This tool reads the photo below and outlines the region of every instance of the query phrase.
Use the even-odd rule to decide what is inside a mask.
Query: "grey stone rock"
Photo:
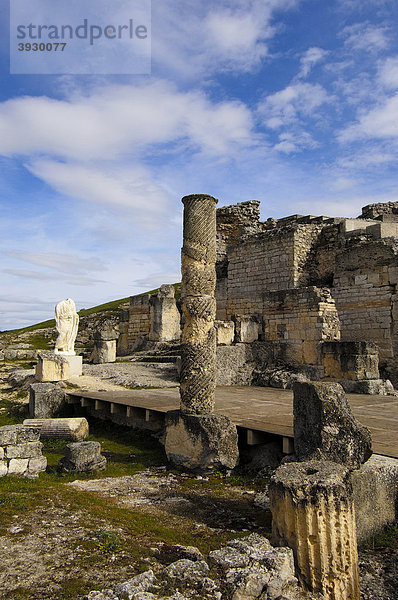
[[[236,549],[228,547],[224,547],[224,548],[210,552],[209,557],[209,561],[225,569],[234,568],[241,568],[249,566],[250,559],[248,555],[243,553]]]
[[[7,475],[8,471],[8,466],[7,461],[0,461],[0,477]]]
[[[151,569],[134,577],[127,581],[116,586],[114,591],[117,596],[119,596],[120,600],[136,600],[138,594],[146,592],[156,583],[156,577]]]
[[[105,590],[99,591],[92,591],[87,595],[83,597],[83,600],[119,600],[117,596],[113,593],[113,591],[109,589]]]
[[[51,383],[35,383],[30,386],[29,413],[32,418],[50,418],[56,416],[65,404],[65,391],[55,384]]]
[[[15,369],[9,376],[8,380],[10,384],[13,388],[18,388],[22,389],[27,390],[29,389],[31,384],[35,383],[35,373],[34,369],[29,370],[23,369]]]
[[[255,533],[253,533],[243,538],[234,540],[228,542],[227,546],[234,548],[240,552],[247,555],[250,559],[260,561],[265,557],[266,557],[268,552],[273,549],[268,539]]]
[[[6,453],[7,459],[18,458],[40,458],[42,455],[42,450],[43,444],[38,441],[33,442],[25,442],[21,444],[15,445],[10,445],[6,447]]]
[[[171,564],[163,570],[163,575],[171,579],[174,579],[178,581],[191,581],[196,582],[206,577],[209,571],[209,567],[205,561],[193,561],[186,559],[181,559]]]
[[[38,429],[20,424],[16,425],[11,425],[0,427],[0,446],[6,446],[13,445],[22,444],[26,442],[39,442],[39,433]]]
[[[169,411],[166,415],[166,433],[165,448],[168,459],[175,465],[194,471],[205,473],[217,470],[233,469],[236,465],[239,457],[237,430],[227,417],[216,414],[205,414],[201,415],[189,414],[178,411]]]
[[[45,471],[47,466],[47,458],[43,456],[35,458],[31,458],[29,461],[27,473],[30,476],[35,476],[39,474],[41,472]]]
[[[372,455],[370,431],[356,420],[352,413],[343,389],[339,383],[322,383],[296,382],[293,387],[294,393],[294,422],[295,452],[299,461],[316,460],[327,460],[343,464],[353,469],[359,468]]]
[[[101,455],[101,446],[99,442],[75,442],[77,443],[67,444],[65,451],[65,457],[59,461],[59,469],[67,472],[71,471],[88,472],[98,470],[102,470],[106,468],[106,458]]]
[[[233,586],[232,600],[254,600],[260,597],[270,578],[270,575],[265,568],[258,567],[254,570],[249,567],[245,569],[231,569],[227,572],[226,581]]]
[[[356,519],[357,541],[362,542],[379,532],[388,524],[394,523],[396,519],[396,508],[398,504],[398,460],[374,454],[361,468],[352,472],[351,478]]]
[[[24,475],[28,468],[29,460],[30,459],[12,459],[9,461],[8,468],[8,475],[14,474],[17,475]]]

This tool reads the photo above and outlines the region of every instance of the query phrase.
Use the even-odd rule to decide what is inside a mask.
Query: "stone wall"
[[[286,344],[286,352],[285,359],[287,363],[295,365],[301,364],[318,365],[321,361],[321,342],[328,340],[338,340],[340,336],[339,325],[339,319],[334,300],[327,288],[306,287],[278,292],[271,292],[264,294],[264,340],[269,341],[285,340]]]
[[[149,335],[151,323],[150,320],[150,304],[151,294],[142,294],[144,295],[134,296],[130,298],[129,316],[128,339],[129,349],[138,338],[138,337]]]
[[[47,460],[42,454],[42,444],[39,440],[40,432],[39,428],[31,427],[20,424],[0,427],[0,477],[7,475],[21,475],[27,477],[36,477],[40,472],[45,471],[47,464]]]

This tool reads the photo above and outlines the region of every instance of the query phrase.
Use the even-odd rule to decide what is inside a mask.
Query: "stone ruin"
[[[20,475],[30,478],[37,477],[39,473],[46,470],[47,460],[42,454],[42,444],[39,440],[40,434],[40,429],[31,426],[18,424],[0,427],[0,477],[8,475]]]
[[[297,215],[260,222],[260,202],[251,201],[218,208],[217,213],[216,277],[217,381],[220,385],[273,385],[279,387],[292,387],[294,380],[303,379],[339,381],[347,392],[370,393],[387,393],[393,390],[391,383],[398,386],[398,327],[397,323],[398,307],[396,288],[398,281],[398,203],[377,204],[364,207],[359,218],[337,218]],[[183,322],[179,300],[170,294],[167,304],[150,295],[133,296],[130,300],[130,307],[121,312],[118,354],[127,355],[147,340],[179,341],[178,309]],[[170,314],[173,334],[163,325],[169,318]]]
[[[214,414],[216,379],[216,331],[214,325],[216,310],[216,300],[214,296],[216,281],[215,261],[216,257],[216,201],[212,196],[200,195],[183,197],[184,209],[184,223],[182,257],[182,303],[185,320],[182,334],[180,388],[180,410],[168,412],[166,419],[166,430],[165,449],[168,458],[173,464],[194,470],[206,471],[233,468],[238,462],[238,440],[236,427],[224,416]]]

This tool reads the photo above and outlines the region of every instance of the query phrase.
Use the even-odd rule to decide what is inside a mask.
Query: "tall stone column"
[[[169,460],[175,464],[193,470],[207,472],[217,469],[234,468],[238,459],[237,436],[236,428],[227,417],[214,414],[216,375],[216,331],[214,325],[216,313],[216,300],[214,296],[216,281],[216,199],[207,195],[192,195],[182,198],[184,208],[182,262],[182,308],[185,319],[182,335],[180,389],[180,411],[169,411],[166,421],[166,432],[165,449]]]
[[[216,300],[214,296],[216,281],[215,263],[216,259],[216,198],[204,195],[191,195],[183,198],[184,214],[183,244],[181,261],[182,279],[182,308],[185,320],[182,336],[180,389],[181,411],[188,413],[202,414],[213,412],[214,408],[216,370],[216,331],[214,325],[216,313]]]
[[[321,592],[326,600],[360,600],[360,594],[355,519],[349,470],[341,465],[325,461],[311,461],[283,465],[277,469],[272,478],[269,491],[273,523],[273,543],[280,546],[288,546],[293,549],[298,577],[304,588],[313,592]]]

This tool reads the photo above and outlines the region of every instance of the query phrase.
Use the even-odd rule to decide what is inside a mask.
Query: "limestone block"
[[[323,383],[295,382],[293,386],[294,398],[293,402],[295,451],[298,460],[327,460],[346,465],[353,469],[359,468],[362,463],[369,459],[372,453],[371,446],[371,435],[369,429],[358,422],[353,415],[341,385],[337,383]]]
[[[325,368],[325,376],[340,379],[350,379],[354,380],[375,379],[379,379],[379,364],[378,349],[376,345],[368,342],[355,342],[334,341],[330,342],[324,342],[322,345],[322,363]]]
[[[4,456],[4,448],[2,447],[0,447],[0,460],[3,460]]]
[[[25,419],[23,424],[38,428],[41,438],[50,438],[65,439],[76,442],[85,440],[88,436],[89,432],[89,427],[87,419],[83,417],[76,417],[74,418],[40,419]]]
[[[46,470],[47,464],[47,458],[43,456],[35,458],[31,458],[29,461],[27,474],[31,476],[39,475],[37,474]]]
[[[398,460],[373,454],[371,458],[359,469],[352,472],[351,477],[356,518],[356,526],[358,542],[363,542],[382,530],[387,524],[394,523],[396,519],[396,508],[398,500]]]
[[[59,461],[59,468],[64,471],[70,471],[89,472],[97,470],[102,470],[106,468],[106,458],[101,455],[101,446],[99,442],[75,442],[77,443],[67,444],[65,451],[65,457]]]
[[[151,309],[151,326],[149,334],[149,340],[153,341],[164,342],[179,340],[181,335],[181,329],[180,324],[181,316],[176,304],[175,295],[175,290],[173,285],[162,285],[156,295],[152,296],[150,301]]]
[[[0,446],[5,446],[21,444],[27,442],[35,442],[39,441],[39,432],[34,428],[20,424],[15,425],[11,425],[0,427]]]
[[[27,442],[17,445],[10,445],[6,447],[6,453],[7,459],[26,458],[38,458],[42,456],[42,448],[43,444],[38,441],[33,442]]]
[[[2,460],[1,462],[0,460],[0,477],[6,476],[8,472],[8,468],[7,461]]]
[[[174,464],[194,471],[207,472],[234,468],[238,461],[238,440],[236,426],[232,424],[227,417],[215,414],[205,414],[197,415],[184,413],[178,411],[169,411],[166,415],[166,432],[165,449],[168,459]]]
[[[34,418],[50,418],[56,415],[65,405],[65,391],[53,383],[37,383],[30,386],[29,411],[30,416]]]
[[[217,334],[217,345],[230,345],[233,343],[235,335],[235,326],[233,321],[220,321],[215,321],[215,326]]]
[[[94,333],[94,341],[109,341],[116,340],[119,336],[119,327],[115,326],[114,322],[111,320],[105,320],[99,325]]]
[[[292,547],[295,558],[296,573],[303,587],[313,592],[321,592],[327,600],[360,600],[359,578],[355,521],[349,470],[335,463],[324,461],[309,461],[311,462],[285,464],[278,468],[272,477],[269,489],[274,544]]]
[[[69,364],[65,356],[64,356],[50,352],[40,352],[38,356],[38,362],[36,366],[36,379],[41,382],[67,380],[70,376],[70,371]]]
[[[111,363],[116,361],[116,340],[102,341],[104,340],[96,340],[94,346],[93,351],[90,358],[90,361],[95,364]]]
[[[27,471],[29,462],[29,459],[20,459],[14,458],[9,461],[8,469],[8,473],[9,475],[14,474],[22,475]]]
[[[236,342],[251,343],[258,340],[259,336],[259,323],[253,320],[249,319],[236,319]]]

